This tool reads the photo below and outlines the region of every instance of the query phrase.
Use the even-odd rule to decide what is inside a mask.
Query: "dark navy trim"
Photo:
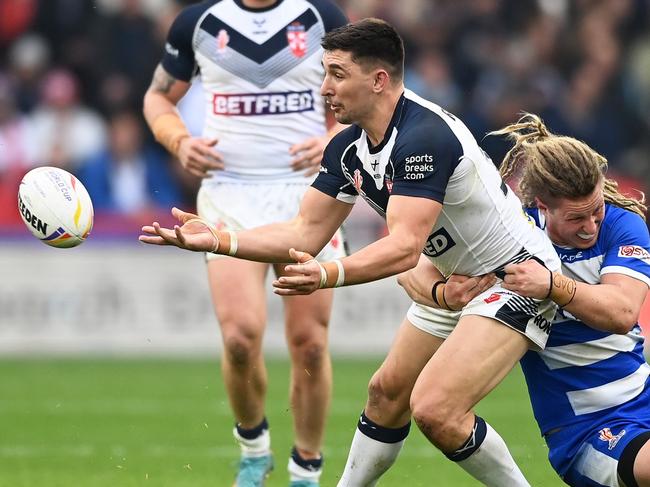
[[[189,6],[181,11],[174,21],[167,36],[167,42],[161,63],[162,67],[171,75],[177,79],[184,81],[189,82],[197,70],[193,46],[193,37],[196,26],[201,16],[211,7],[222,0],[208,0],[195,5]],[[178,50],[175,56],[168,49]]]
[[[260,8],[252,7],[245,6],[242,0],[234,0],[234,3],[240,8],[247,11],[252,12],[264,12],[272,10],[281,4],[284,0],[278,0],[270,6],[266,7],[258,7]]]
[[[393,444],[403,441],[408,436],[410,429],[410,420],[405,426],[398,428],[387,428],[375,423],[366,416],[364,411],[362,413],[357,427],[361,433],[379,442]]]
[[[317,10],[323,21],[325,32],[328,32],[344,25],[348,24],[348,19],[342,10],[330,0],[307,0]]]
[[[475,416],[475,423],[470,435],[463,445],[457,450],[449,454],[445,453],[446,457],[455,462],[463,461],[473,454],[482,444],[487,434],[487,426],[484,420],[480,416]]]

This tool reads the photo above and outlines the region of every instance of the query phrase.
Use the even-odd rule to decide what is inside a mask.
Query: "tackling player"
[[[300,199],[314,177],[330,134],[325,134],[325,108],[318,92],[323,76],[320,41],[324,33],[347,22],[342,12],[328,0],[227,0],[201,2],[183,10],[170,28],[163,57],[144,100],[144,114],[157,140],[176,156],[187,171],[203,179],[197,198],[198,214],[216,228],[234,231],[288,219],[296,215]],[[265,413],[266,373],[261,345],[266,322],[264,282],[269,265],[232,258],[232,256],[207,253],[209,283],[224,346],[222,371],[236,423],[234,434],[241,447],[241,459],[236,484],[240,487],[258,487],[272,467],[269,426]],[[322,464],[321,449],[331,390],[331,366],[328,352],[327,333],[332,301],[332,290],[324,290],[309,296],[284,298],[286,336],[292,364],[290,400],[294,421],[295,445],[288,465],[293,486],[317,486]],[[190,80],[198,72],[204,89],[207,109],[203,137],[191,137],[174,107],[190,87]],[[327,260],[344,256],[342,239],[336,233],[317,258]],[[275,266],[275,273],[284,275],[283,266]]]
[[[293,275],[274,281],[278,295],[307,295],[318,289],[364,283],[403,272],[415,266],[423,251],[446,276],[455,273],[481,275],[491,271],[502,272],[506,265],[536,257],[554,272],[561,266],[548,238],[524,216],[519,199],[502,181],[497,170],[462,122],[455,116],[403,88],[403,40],[389,24],[376,19],[367,19],[334,30],[323,38],[325,77],[321,89],[338,122],[354,124],[334,137],[324,153],[321,172],[302,200],[299,214],[291,221],[238,232],[218,231],[193,215],[173,209],[182,226],[165,230],[156,222],[144,228],[140,240],[149,244],[174,245],[191,250],[228,254],[255,261],[282,262],[290,257],[299,263],[286,267]],[[503,293],[498,301],[483,298],[503,289],[496,284],[463,308],[451,335],[428,362],[411,365],[410,350],[398,341],[390,352],[400,349],[403,367],[425,367],[419,376],[413,410],[417,424],[436,426],[422,429],[429,439],[467,472],[491,486],[528,486],[501,437],[472,411],[475,404],[498,384],[529,348],[544,348],[555,306],[550,299],[525,298],[513,293]],[[383,462],[368,463],[365,458],[396,455],[411,426],[408,417],[394,425],[368,411],[360,419],[348,463],[339,485],[347,486],[367,485],[382,472]],[[328,241],[349,213],[358,195],[387,220],[389,234],[348,257],[320,264],[312,258]]]
[[[549,458],[553,467],[567,484],[576,487],[649,487],[650,480],[650,370],[643,353],[643,339],[637,320],[650,284],[650,237],[644,221],[645,204],[618,193],[616,183],[604,177],[607,161],[588,146],[572,138],[552,135],[537,116],[528,115],[517,123],[495,133],[508,134],[516,143],[507,155],[501,169],[504,179],[515,173],[520,175],[520,191],[528,212],[550,237],[561,260],[564,277],[556,276],[533,260],[507,266],[503,287],[524,296],[541,298],[551,293],[551,286],[568,285],[573,289],[570,299],[557,301],[560,306],[546,348],[542,351],[529,351],[521,360],[536,420],[549,448]],[[423,304],[436,306],[429,294],[436,272],[428,262],[421,261],[417,269],[400,278],[409,295]],[[454,302],[461,305],[474,295],[465,277],[455,276],[445,286]],[[447,312],[437,309],[436,313],[443,321]]]

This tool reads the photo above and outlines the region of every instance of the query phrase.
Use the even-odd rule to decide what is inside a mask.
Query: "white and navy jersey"
[[[545,350],[538,352],[529,352],[522,358],[521,363],[526,379],[535,416],[543,434],[553,429],[602,416],[639,395],[646,385],[650,371],[643,354],[643,338],[638,324],[626,335],[613,334],[593,329],[560,308],[556,315]],[[626,275],[650,285],[650,238],[644,221],[632,212],[607,204],[596,245],[588,249],[555,248],[562,263],[562,273],[576,280],[589,284],[599,284],[602,275],[612,273]],[[530,213],[541,228],[545,227],[544,215],[531,208]]]
[[[506,263],[517,262],[536,256],[552,269],[559,270],[559,261],[548,239],[522,211],[520,200],[502,181],[497,169],[462,122],[450,113],[406,90],[398,103],[383,140],[376,148],[369,147],[367,134],[356,124],[339,133],[326,148],[320,173],[313,185],[317,189],[342,201],[353,203],[358,194],[384,218],[391,194],[433,199],[443,204],[442,211],[433,228],[423,251],[446,277],[452,274],[477,275],[501,270]]]
[[[198,72],[204,89],[206,108],[204,136],[219,138],[216,148],[224,157],[225,171],[215,171],[214,177],[202,180],[205,185],[220,181],[309,182],[313,179],[291,169],[289,147],[310,137],[322,135],[326,132],[323,100],[319,93],[323,77],[321,38],[327,32],[348,22],[343,13],[328,0],[280,0],[272,6],[264,9],[249,9],[240,0],[205,1],[184,9],[175,20],[169,32],[162,64],[165,70],[177,79],[188,81]]]

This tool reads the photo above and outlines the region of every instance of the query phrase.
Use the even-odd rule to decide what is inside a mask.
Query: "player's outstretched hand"
[[[326,136],[321,137],[312,137],[305,140],[290,147],[289,151],[290,155],[294,156],[291,162],[292,170],[297,171],[304,170],[306,176],[318,173],[322,159],[323,151],[330,139]]]
[[[218,143],[218,139],[214,138],[194,137],[187,137],[181,141],[178,150],[178,158],[185,170],[194,175],[203,178],[209,177],[209,170],[224,170],[223,156],[214,150],[214,146]]]
[[[174,225],[173,229],[162,228],[158,222],[154,222],[149,226],[142,226],[143,235],[139,235],[139,241],[149,244],[158,245],[173,245],[180,248],[194,251],[211,252],[215,250],[218,246],[218,240],[209,226],[209,224],[194,214],[186,212],[174,207],[172,211],[173,216],[178,219],[181,225]]]
[[[535,260],[531,259],[517,264],[509,264],[504,269],[506,274],[503,281],[503,287],[522,296],[538,299],[543,299],[547,297],[549,293],[550,283],[550,271],[545,267]]]
[[[321,266],[312,255],[306,252],[298,251],[292,248],[289,252],[290,257],[298,263],[285,266],[285,271],[289,274],[278,278],[273,282],[274,292],[279,295],[286,296],[311,294],[320,287],[321,277]]]

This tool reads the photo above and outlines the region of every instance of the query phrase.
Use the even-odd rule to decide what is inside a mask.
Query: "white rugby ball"
[[[21,181],[18,194],[18,204],[21,217],[32,234],[46,244],[58,248],[65,248],[74,247],[82,243],[87,237],[92,229],[94,216],[92,202],[86,189],[76,177],[63,169],[52,167],[39,167],[28,172]]]

